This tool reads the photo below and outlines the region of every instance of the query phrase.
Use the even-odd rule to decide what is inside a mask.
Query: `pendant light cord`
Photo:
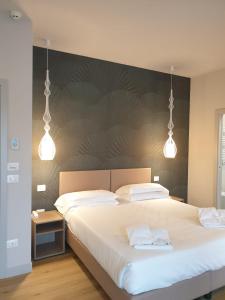
[[[46,51],[46,57],[47,55],[46,59],[47,71],[49,68],[49,52],[50,40],[49,39],[45,39]]]
[[[170,116],[168,126],[169,131],[168,134],[171,138],[173,134],[173,131],[172,131],[174,127],[173,119],[172,117],[174,106],[173,101],[174,103],[173,90],[173,72],[174,68],[172,65],[170,71],[170,80],[171,86],[170,93],[169,104],[169,108]]]
[[[170,80],[171,86],[171,90],[173,90],[173,78],[174,66],[171,66],[170,69]]]
[[[48,49],[50,42],[49,40],[46,40],[46,48],[47,60],[46,58],[47,66],[46,72],[45,87],[44,94],[46,98],[45,113],[44,111],[43,119],[45,123],[45,127],[44,127],[46,131],[49,131],[50,129],[49,122],[50,124],[51,118],[51,117],[49,109],[49,98],[51,94],[50,87],[49,71],[48,66],[48,60],[49,62],[48,55]]]
[[[48,66],[49,66],[48,55],[48,44],[46,48],[47,52],[46,50],[47,54],[46,52],[47,56],[47,71],[49,69]]]

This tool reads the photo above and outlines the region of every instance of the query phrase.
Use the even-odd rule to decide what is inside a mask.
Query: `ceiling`
[[[14,0],[15,6],[19,7],[33,21],[34,45],[43,46],[42,38],[48,37],[51,41],[51,48],[57,50],[106,60],[169,73],[170,64],[175,65],[175,74],[192,77],[217,70],[225,67],[225,0],[37,0]]]

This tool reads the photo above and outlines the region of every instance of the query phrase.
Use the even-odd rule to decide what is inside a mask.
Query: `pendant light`
[[[50,87],[49,73],[48,64],[48,48],[50,44],[50,40],[46,40],[47,60],[46,78],[45,83],[45,87],[44,94],[46,98],[45,113],[44,111],[43,120],[45,122],[45,126],[44,127],[45,133],[40,142],[38,150],[39,156],[41,160],[53,160],[55,156],[56,150],[56,148],[53,140],[49,133],[50,129],[50,128],[49,124],[51,120],[51,116],[49,110],[49,98],[51,94]]]
[[[172,137],[173,135],[173,131],[174,125],[172,117],[172,115],[174,107],[173,86],[173,79],[172,75],[173,75],[174,68],[175,67],[171,66],[171,71],[170,75],[171,85],[170,93],[169,104],[170,117],[168,125],[169,132],[168,130],[168,136],[169,136],[164,146],[163,151],[165,157],[168,158],[175,158],[177,152],[177,148],[175,142]]]

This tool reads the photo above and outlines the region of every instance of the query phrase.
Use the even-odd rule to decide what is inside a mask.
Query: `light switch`
[[[37,192],[42,192],[46,191],[46,185],[42,184],[43,185],[37,185]]]
[[[14,183],[18,183],[19,181],[19,175],[7,175],[7,183],[11,183],[9,184]]]
[[[7,167],[8,171],[18,171],[19,169],[19,163],[17,162],[12,162],[8,163]]]
[[[154,182],[159,182],[159,176],[154,176]]]

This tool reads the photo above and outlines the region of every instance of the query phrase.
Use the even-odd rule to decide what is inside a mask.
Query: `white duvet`
[[[127,292],[134,295],[155,289],[167,287],[175,283],[201,274],[209,270],[215,270],[225,266],[225,229],[207,229],[201,226],[198,219],[198,208],[178,202],[171,199],[159,199],[155,200],[136,202],[115,206],[105,206],[72,208],[66,213],[65,217],[71,230],[88,249],[95,258],[120,288],[124,288]],[[137,250],[129,246],[126,233],[126,227],[132,225],[142,223],[147,223],[152,228],[164,228],[168,230],[174,250],[170,251],[160,250]]]

